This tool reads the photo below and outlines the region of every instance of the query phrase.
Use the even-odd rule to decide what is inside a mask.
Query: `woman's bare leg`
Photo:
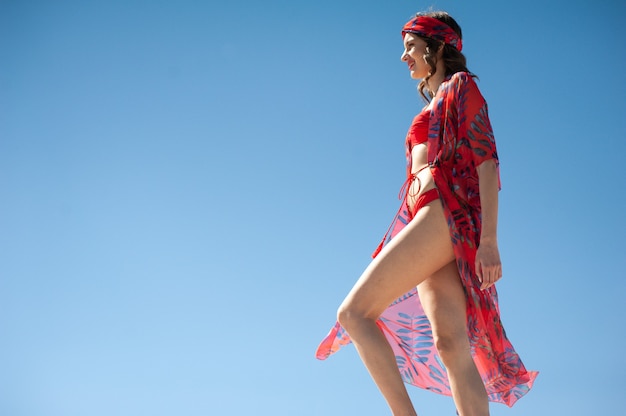
[[[381,252],[366,269],[340,307],[338,313],[338,320],[349,334],[363,362],[388,403],[394,416],[412,416],[416,415],[401,377],[390,345],[376,324],[378,318],[391,302],[418,285],[428,277],[455,259],[448,229],[440,201],[434,201],[419,211],[416,216]]]
[[[483,382],[472,358],[467,334],[466,313],[466,299],[455,260],[424,281],[417,287],[421,303],[432,327],[435,344],[441,358],[446,367],[455,404],[461,416],[489,416],[488,398]]]

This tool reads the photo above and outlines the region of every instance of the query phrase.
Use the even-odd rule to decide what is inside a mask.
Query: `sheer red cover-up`
[[[430,117],[428,136],[428,162],[443,205],[460,275],[467,296],[467,329],[473,356],[488,393],[490,401],[504,403],[510,407],[531,388],[538,372],[526,370],[519,356],[506,336],[500,317],[496,286],[480,291],[480,283],[476,275],[474,263],[481,227],[481,214],[477,168],[485,160],[498,160],[495,142],[487,111],[487,105],[471,75],[462,71],[446,78],[435,95]],[[431,326],[422,308],[415,288],[392,303],[376,322],[392,346],[402,378],[407,383],[442,394],[451,395],[446,370],[434,346]],[[325,359],[351,341],[345,330],[337,322],[317,349],[317,359]],[[412,219],[404,203],[394,219],[385,243],[386,244]]]

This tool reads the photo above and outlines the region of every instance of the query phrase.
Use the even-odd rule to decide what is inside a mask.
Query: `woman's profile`
[[[403,52],[400,59],[407,64],[411,78],[421,80],[418,89],[428,105],[413,119],[406,138],[407,178],[401,189],[401,206],[369,265],[348,294],[338,310],[338,322],[317,349],[317,358],[324,359],[351,341],[395,416],[416,415],[404,382],[452,397],[461,416],[483,416],[489,414],[489,401],[512,405],[532,387],[538,372],[527,371],[506,335],[501,322],[495,284],[503,275],[497,239],[498,193],[500,186],[498,155],[485,101],[479,90],[462,54],[462,32],[456,21],[445,12],[429,12],[416,15],[402,29]]]

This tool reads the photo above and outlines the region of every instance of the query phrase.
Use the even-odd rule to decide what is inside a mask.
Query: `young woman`
[[[496,235],[499,185],[498,157],[485,101],[479,91],[462,53],[462,34],[459,26],[446,12],[429,12],[412,18],[402,29],[404,49],[400,59],[407,64],[412,79],[421,79],[418,89],[428,104],[414,119],[406,139],[408,169],[406,181],[401,191],[402,205],[370,264],[340,306],[337,323],[318,348],[317,358],[324,359],[347,343],[352,342],[395,416],[416,415],[403,381],[442,394],[451,395],[461,416],[483,416],[489,414],[488,400],[511,405],[531,388],[537,373],[527,371],[506,336],[500,320],[495,283],[503,276]]]

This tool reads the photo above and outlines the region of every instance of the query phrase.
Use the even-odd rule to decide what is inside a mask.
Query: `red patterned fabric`
[[[454,47],[461,52],[462,48],[462,40],[455,31],[446,24],[435,18],[427,16],[417,16],[406,23],[402,30],[402,35],[403,39],[406,33],[412,33],[441,41]]]
[[[494,285],[483,291],[475,272],[474,262],[481,232],[481,215],[477,168],[485,160],[498,160],[495,142],[487,112],[487,105],[470,74],[462,72],[450,76],[440,87],[434,99],[430,117],[428,144],[428,162],[444,208],[460,276],[467,296],[467,328],[473,357],[489,395],[489,400],[511,406],[531,388],[538,372],[526,370],[519,356],[506,336],[500,317],[497,293]],[[431,326],[422,308],[417,291],[413,289],[392,303],[376,323],[390,342],[402,377],[405,382],[442,394],[451,395],[447,373],[434,345]],[[337,323],[317,349],[317,358],[324,359],[351,341],[344,329]],[[394,219],[384,243],[388,243],[413,218],[404,204]]]
[[[408,151],[410,152],[415,145],[427,142],[428,140],[429,121],[430,117],[430,111],[425,110],[416,115],[410,127],[406,138]]]

